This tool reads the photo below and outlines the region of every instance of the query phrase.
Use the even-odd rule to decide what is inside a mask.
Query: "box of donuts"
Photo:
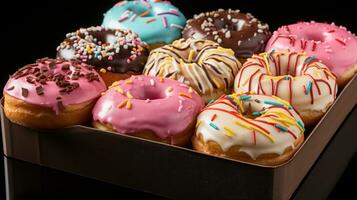
[[[101,25],[77,29],[65,35],[55,51],[56,58],[40,58],[20,68],[10,76],[3,90],[1,105],[1,124],[5,156],[165,197],[177,199],[188,197],[218,199],[287,199],[291,197],[357,103],[357,58],[354,50],[357,46],[357,37],[343,26],[313,21],[281,25],[277,30],[270,30],[268,25],[251,14],[232,9],[216,9],[186,18],[174,2],[156,0],[120,1],[105,13]]]

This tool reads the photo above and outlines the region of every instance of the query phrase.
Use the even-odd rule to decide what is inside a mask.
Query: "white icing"
[[[272,153],[280,155],[289,147],[294,147],[294,142],[303,136],[303,128],[299,128],[296,121],[301,121],[301,119],[296,112],[292,109],[285,110],[281,108],[275,108],[268,104],[264,103],[265,100],[269,101],[278,102],[275,98],[261,95],[249,95],[252,99],[242,101],[242,106],[246,111],[249,107],[249,103],[251,106],[251,112],[261,111],[265,109],[270,110],[268,114],[277,111],[287,115],[292,114],[294,123],[287,126],[283,124],[278,120],[279,123],[285,127],[295,135],[297,139],[294,138],[290,133],[281,131],[272,125],[259,122],[254,120],[270,121],[273,117],[268,117],[264,114],[255,118],[252,122],[265,129],[266,129],[274,140],[273,142],[261,133],[259,131],[255,131],[256,138],[256,142],[254,145],[253,130],[242,126],[235,122],[240,119],[235,116],[219,110],[210,110],[207,108],[217,108],[238,113],[240,109],[235,109],[221,102],[224,102],[234,106],[229,100],[223,99],[218,99],[216,105],[216,102],[207,106],[198,116],[198,126],[196,130],[196,134],[201,134],[205,142],[213,141],[219,144],[223,151],[226,151],[233,146],[238,145],[240,146],[240,151],[247,153],[252,159],[256,159],[259,155]],[[235,133],[229,137],[230,133],[224,128],[227,127]],[[212,123],[217,126],[219,130],[214,129],[213,127],[208,124]],[[211,121],[213,115],[217,115],[213,121]],[[255,99],[262,101],[257,103]],[[245,118],[247,121],[252,119]],[[289,107],[287,103],[285,107]]]
[[[247,92],[249,89],[249,79],[251,79],[251,90],[258,94],[264,94],[260,89],[258,92],[259,78],[260,74],[266,74],[261,80],[261,87],[266,95],[275,95],[289,102],[290,95],[289,84],[289,80],[281,80],[277,89],[277,85],[279,79],[285,79],[285,75],[290,74],[293,79],[291,85],[292,100],[291,103],[294,107],[303,117],[308,116],[311,112],[325,112],[335,99],[336,97],[337,86],[335,78],[329,74],[327,80],[325,72],[330,73],[330,70],[323,64],[319,62],[306,62],[310,57],[302,53],[294,54],[285,51],[271,53],[271,57],[275,59],[278,64],[280,61],[280,66],[276,66],[275,65],[272,59],[269,59],[269,65],[262,66],[258,59],[258,56],[254,56],[246,62],[236,77],[234,87],[234,92]],[[304,87],[307,87],[309,81],[313,82],[309,93],[305,92]],[[311,90],[313,94],[313,104],[311,101]],[[294,74],[294,67],[296,63],[296,70],[297,74]],[[270,79],[273,80],[274,91],[272,91],[272,83]],[[260,71],[252,77],[253,73],[257,71],[258,69]],[[275,70],[280,67],[280,74]],[[271,71],[271,75],[269,75],[267,68]],[[324,80],[328,84],[326,84],[319,80]],[[321,94],[319,94],[317,86],[319,87]],[[260,57],[261,58],[265,57],[263,53]],[[281,78],[276,77],[281,74]],[[238,80],[241,75],[241,81]],[[331,89],[331,93],[330,94],[329,85]],[[314,79],[317,81],[315,85]],[[289,61],[289,56],[290,54],[290,63]]]

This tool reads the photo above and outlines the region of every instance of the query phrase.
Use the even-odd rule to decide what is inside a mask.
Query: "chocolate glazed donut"
[[[107,29],[97,26],[99,27],[91,27],[86,29],[82,28],[75,32],[67,34],[65,39],[57,49],[57,57],[69,60],[79,60],[87,64],[95,66],[96,70],[100,72],[107,85],[111,85],[112,82],[117,80],[124,79],[135,74],[141,74],[149,53],[148,52],[146,43],[142,42],[140,38],[136,34],[129,30],[117,30]],[[112,75],[108,79],[108,74]]]
[[[268,24],[263,24],[256,18],[249,13],[246,14],[242,13],[238,10],[227,10],[219,9],[219,10],[210,12],[202,13],[198,15],[195,15],[193,19],[189,19],[182,33],[184,38],[201,38],[215,41],[225,48],[230,48],[235,52],[235,56],[239,58],[241,62],[244,61],[255,53],[263,52],[267,41],[271,35]]]

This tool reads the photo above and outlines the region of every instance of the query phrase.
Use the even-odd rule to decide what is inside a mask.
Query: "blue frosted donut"
[[[118,3],[105,14],[102,26],[113,29],[130,29],[137,33],[143,41],[149,44],[160,43],[165,43],[167,44],[181,37],[181,32],[186,23],[186,19],[180,11],[168,1],[152,0],[138,0],[134,1],[122,1]]]

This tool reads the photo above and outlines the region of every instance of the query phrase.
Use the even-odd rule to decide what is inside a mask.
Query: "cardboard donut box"
[[[56,130],[34,130],[10,122],[6,117],[1,106],[1,120],[4,154],[9,157],[52,168],[130,188],[170,198],[180,199],[188,197],[192,198],[227,199],[286,199],[290,198],[316,161],[349,113],[355,106],[357,102],[357,75],[338,93],[337,99],[317,125],[311,130],[306,131],[305,142],[289,161],[281,165],[272,167],[253,164],[208,155],[186,148],[168,145],[111,132],[105,132],[89,127],[80,125]]]

